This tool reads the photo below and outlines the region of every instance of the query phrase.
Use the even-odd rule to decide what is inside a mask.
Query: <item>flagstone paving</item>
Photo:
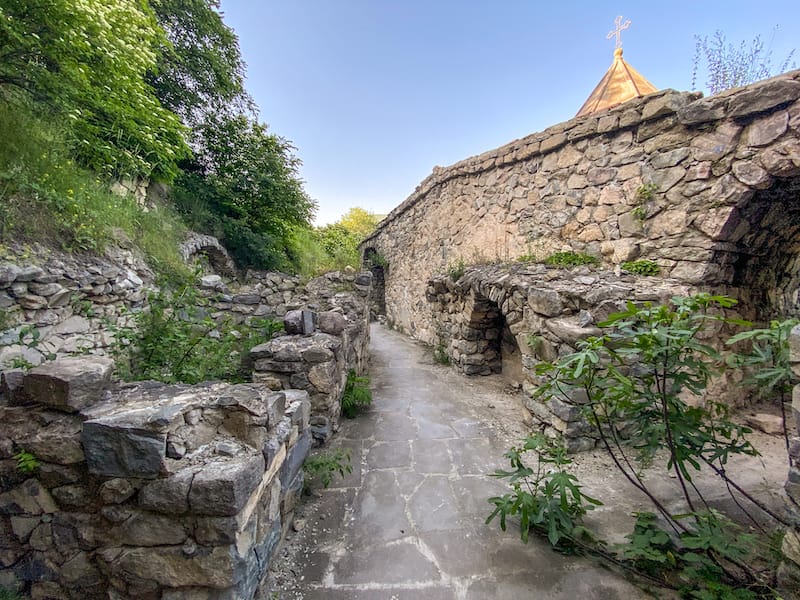
[[[503,453],[524,431],[520,412],[519,430],[502,430],[491,424],[492,411],[514,410],[511,402],[504,402],[502,390],[487,395],[485,382],[480,385],[432,362],[429,350],[377,324],[372,330],[371,377],[374,397],[372,410],[353,421],[344,420],[332,445],[348,448],[352,454],[353,472],[298,509],[297,528],[277,559],[273,573],[272,598],[317,600],[361,599],[434,600],[523,599],[630,599],[647,597],[644,592],[622,578],[585,559],[559,555],[538,539],[522,545],[516,530],[501,531],[496,523],[484,524],[490,508],[486,498],[504,492],[504,485],[486,474],[503,465]]]

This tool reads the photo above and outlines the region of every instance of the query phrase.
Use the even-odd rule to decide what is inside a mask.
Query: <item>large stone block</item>
[[[312,435],[310,430],[306,430],[298,437],[297,441],[288,451],[287,457],[281,469],[280,476],[281,483],[283,488],[287,488],[290,482],[294,480],[301,468],[306,458],[311,447],[312,439]]]
[[[265,469],[264,457],[260,454],[233,460],[216,460],[203,465],[194,477],[189,493],[189,506],[193,512],[202,515],[232,516],[238,513],[244,506],[252,493],[260,483]]]
[[[110,477],[130,477],[148,479],[159,477],[166,471],[165,463],[166,451],[166,432],[155,432],[132,426],[106,424],[94,421],[86,421],[81,435],[81,439],[90,473]]]
[[[314,319],[315,315],[312,311],[304,310],[289,310],[284,317],[284,325],[285,331],[289,334],[301,334],[305,335],[313,333],[315,329],[314,324]]]
[[[195,473],[199,469],[190,467],[177,472],[164,479],[160,479],[147,483],[140,489],[138,497],[139,505],[149,510],[171,514],[183,514],[189,510],[189,492]]]
[[[76,357],[72,358],[62,358],[33,368],[24,378],[23,383],[24,393],[40,404],[67,412],[77,412],[99,401],[110,380],[113,364],[112,359],[101,357]]]

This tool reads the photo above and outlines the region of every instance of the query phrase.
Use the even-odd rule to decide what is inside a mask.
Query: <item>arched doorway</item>
[[[370,319],[374,320],[381,316],[386,316],[385,284],[386,272],[388,268],[388,264],[385,258],[374,248],[368,248],[364,251],[363,260],[363,268],[372,272],[373,276],[372,287],[369,300],[370,304]]]

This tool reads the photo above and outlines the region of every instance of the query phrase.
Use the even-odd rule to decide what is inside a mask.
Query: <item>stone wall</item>
[[[438,329],[425,295],[427,281],[461,260],[469,264],[512,260],[527,254],[541,259],[555,251],[572,250],[594,254],[610,267],[635,258],[657,261],[665,276],[689,285],[728,286],[741,299],[744,310],[758,317],[798,312],[800,217],[800,70],[776,78],[704,98],[697,94],[668,90],[637,99],[601,113],[572,120],[445,168],[436,167],[405,202],[392,211],[361,247],[366,258],[372,252],[385,259],[385,301],[387,322],[425,342],[435,344]]]
[[[108,358],[63,358],[35,368],[4,392],[11,405],[0,405],[0,539],[0,585],[14,587],[20,581],[31,598],[105,598],[246,600],[255,596],[276,546],[288,524],[303,483],[302,463],[311,444],[309,395],[303,391],[271,392],[258,385],[213,383],[190,386],[168,386],[152,382],[107,389],[112,365]],[[13,456],[22,450],[32,453],[38,462],[31,474],[21,473]]]
[[[31,249],[20,249],[10,260],[0,261],[0,370],[24,363],[39,365],[50,355],[104,354],[112,342],[106,325],[107,321],[124,322],[123,312],[139,310],[144,306],[148,291],[153,289],[153,274],[136,250],[117,247],[110,248],[106,256],[72,255],[39,247]]]
[[[677,280],[621,274],[602,268],[585,266],[572,269],[518,264],[468,268],[463,276],[456,281],[445,275],[432,278],[428,283],[426,298],[437,326],[436,349],[448,356],[452,364],[468,375],[504,374],[521,387],[525,402],[539,428],[550,433],[563,435],[570,451],[588,449],[596,444],[589,425],[581,416],[582,397],[577,395],[568,401],[552,399],[545,403],[535,397],[537,379],[535,368],[542,361],[551,361],[576,350],[578,340],[603,333],[596,324],[603,322],[610,314],[624,310],[626,301],[664,303],[674,296],[695,293],[696,289]]]
[[[253,380],[274,389],[302,389],[310,394],[313,427],[316,437],[325,442],[337,428],[341,410],[341,401],[349,371],[362,375],[367,372],[369,336],[369,316],[368,299],[372,277],[370,272],[357,274],[332,272],[308,283],[307,288],[314,300],[304,304],[319,311],[297,311],[287,314],[287,331],[292,334],[281,336],[251,349],[250,359],[253,369]]]
[[[314,440],[326,440],[337,427],[342,392],[349,369],[363,375],[368,363],[370,273],[332,273],[303,283],[299,277],[279,273],[247,272],[243,282],[216,274],[203,275],[199,286],[213,319],[241,322],[254,318],[286,319],[288,331],[256,348],[249,362],[254,383],[237,385],[214,383],[191,386],[167,386],[153,382],[108,386],[113,364],[105,356],[112,341],[108,322],[126,323],[130,311],[145,310],[154,277],[134,251],[113,248],[106,257],[72,256],[40,248],[0,265],[0,423],[0,586],[14,587],[20,581],[33,598],[253,599],[276,545],[286,529],[303,482],[301,466]],[[23,451],[31,453],[39,464],[30,477],[19,470],[14,456]],[[293,313],[311,315],[311,328],[296,330],[291,325]]]

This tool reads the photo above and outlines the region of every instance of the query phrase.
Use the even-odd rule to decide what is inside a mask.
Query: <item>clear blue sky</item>
[[[300,172],[309,193],[318,203],[317,223],[335,222],[350,207],[359,206],[376,213],[386,213],[403,201],[436,165],[445,166],[572,118],[612,62],[614,44],[605,38],[619,14],[633,22],[622,38],[625,59],[658,88],[690,89],[696,35],[711,35],[720,28],[730,41],[751,40],[758,33],[773,49],[773,64],[780,64],[792,48],[799,47],[800,0],[704,0],[657,2],[629,1],[439,0],[221,0],[225,22],[237,32],[247,68],[247,85],[272,131],[292,141],[303,164]]]

